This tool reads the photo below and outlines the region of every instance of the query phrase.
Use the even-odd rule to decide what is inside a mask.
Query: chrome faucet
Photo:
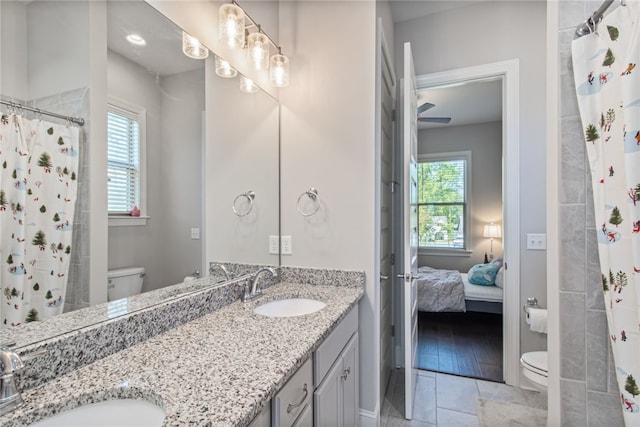
[[[0,416],[12,411],[16,409],[24,404],[21,394],[17,388],[14,379],[14,374],[25,367],[21,358],[11,348],[16,344],[0,345]]]
[[[219,263],[211,263],[209,267],[209,274],[212,275],[215,270],[218,269],[222,270],[225,276],[225,280],[229,280],[233,279],[233,273],[229,272],[227,268],[223,264]]]
[[[251,278],[250,285],[245,289],[245,293],[242,301],[249,301],[261,295],[262,291],[258,286],[258,280],[261,273],[265,272],[269,272],[272,278],[276,278],[279,274],[273,268],[269,267],[261,267]]]

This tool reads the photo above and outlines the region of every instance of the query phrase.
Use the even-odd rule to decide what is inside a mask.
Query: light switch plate
[[[546,234],[536,234],[529,233],[527,236],[527,249],[532,250],[546,250]]]
[[[279,252],[279,236],[275,235],[270,235],[269,238],[269,254],[278,254]]]
[[[281,239],[282,247],[281,245],[282,251],[282,255],[292,255],[292,236],[282,236]]]

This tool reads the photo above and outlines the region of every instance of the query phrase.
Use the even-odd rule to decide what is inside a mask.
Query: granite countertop
[[[0,418],[0,424],[6,427],[26,425],[56,413],[89,403],[116,398],[141,398],[159,405],[166,411],[165,426],[246,426],[296,371],[353,306],[357,304],[364,292],[363,287],[343,286],[309,285],[294,283],[281,283],[264,290],[262,297],[247,303],[238,301],[204,316],[23,393],[26,404],[17,410]],[[321,311],[307,315],[285,318],[271,318],[253,313],[255,307],[271,300],[290,297],[315,298],[328,304]]]

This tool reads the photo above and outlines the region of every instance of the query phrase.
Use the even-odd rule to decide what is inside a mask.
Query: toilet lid
[[[546,374],[548,371],[548,357],[546,351],[536,351],[534,352],[524,353],[521,357],[522,362],[531,367]]]

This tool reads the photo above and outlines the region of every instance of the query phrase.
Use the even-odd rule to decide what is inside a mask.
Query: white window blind
[[[140,126],[137,114],[109,105],[108,118],[108,210],[110,214],[122,214],[129,213],[134,206],[140,206]]]
[[[468,247],[468,231],[465,223],[468,216],[468,169],[470,156],[466,154],[456,154],[452,155],[428,157],[420,160],[418,167],[418,212],[419,246],[425,248],[437,248],[464,249]]]

